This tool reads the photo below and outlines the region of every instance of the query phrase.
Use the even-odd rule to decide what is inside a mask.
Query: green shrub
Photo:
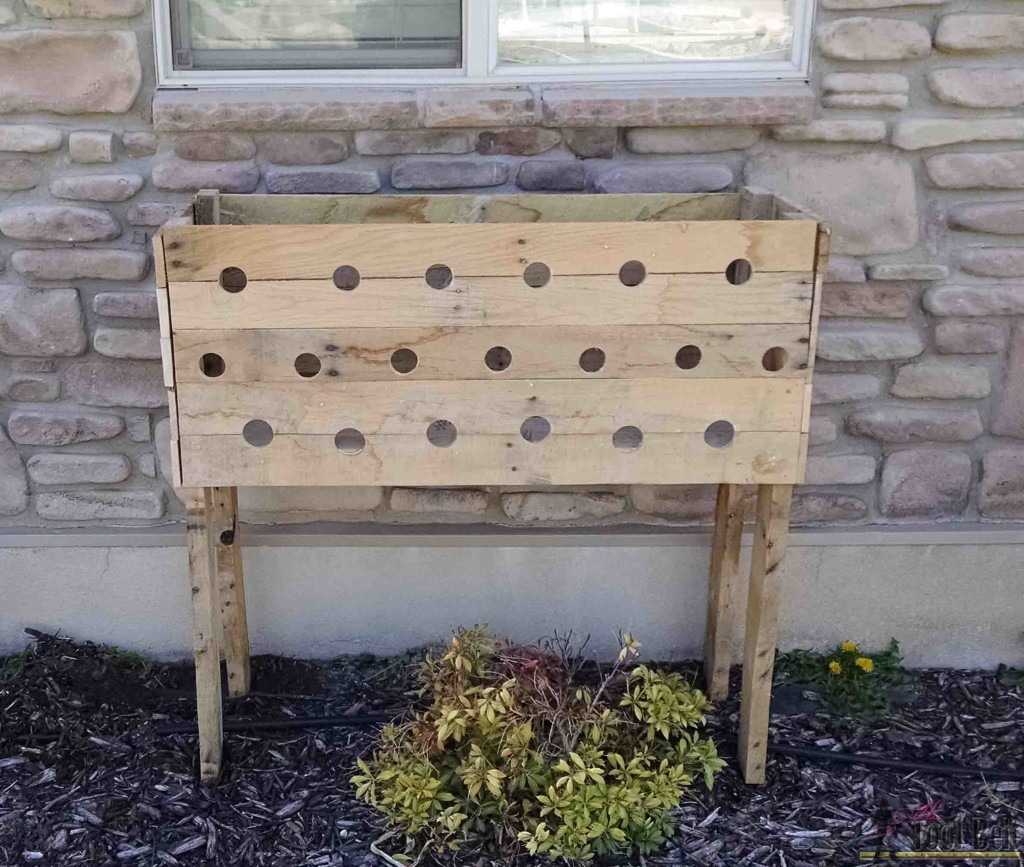
[[[712,740],[701,738],[698,731],[710,706],[704,695],[685,683],[681,675],[633,665],[639,645],[626,636],[616,664],[590,687],[582,683],[581,665],[568,640],[555,639],[541,648],[518,646],[495,639],[480,628],[456,633],[445,653],[427,656],[422,668],[422,694],[429,707],[406,722],[383,728],[380,747],[370,762],[359,761],[360,774],[352,778],[358,795],[382,811],[396,830],[406,836],[406,851],[429,844],[441,849],[477,847],[508,856],[522,850],[568,861],[586,861],[597,855],[649,852],[663,845],[674,830],[669,814],[697,778],[709,788],[723,765]]]
[[[797,650],[779,656],[777,667],[781,680],[817,687],[827,707],[835,713],[865,718],[879,718],[891,713],[891,694],[894,687],[907,681],[908,677],[902,668],[899,644],[894,638],[888,649],[876,654],[865,654],[854,641],[848,640],[825,653]]]

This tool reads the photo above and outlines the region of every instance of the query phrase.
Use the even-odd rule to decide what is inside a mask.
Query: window
[[[160,71],[162,83],[314,83],[397,81],[443,81],[587,79],[662,80],[667,75],[683,78],[752,78],[773,79],[806,77],[813,0],[166,0],[158,25]]]

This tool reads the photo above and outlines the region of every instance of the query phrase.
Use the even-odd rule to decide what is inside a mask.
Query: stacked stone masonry
[[[130,525],[182,520],[182,507],[165,480],[167,430],[149,244],[159,225],[187,209],[191,194],[202,187],[240,193],[517,192],[716,192],[746,183],[768,187],[823,216],[834,227],[834,255],[825,291],[807,482],[796,494],[793,517],[800,524],[1024,520],[1024,119],[1024,5],[1010,0],[980,0],[967,6],[941,0],[823,0],[817,15],[811,82],[802,84],[525,86],[156,93],[150,5],[143,0],[2,0],[0,7],[0,525],[9,526]],[[708,486],[587,490],[460,490],[370,489],[242,491],[243,509],[251,520],[601,524],[708,522],[715,492]]]

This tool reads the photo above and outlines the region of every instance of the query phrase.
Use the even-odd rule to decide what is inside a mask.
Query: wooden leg
[[[743,524],[742,504],[743,486],[723,483],[718,486],[714,533],[711,558],[704,651],[704,673],[708,697],[715,702],[726,698],[728,694],[734,614],[733,596],[734,581],[738,573]]]
[[[215,546],[212,537],[211,515],[213,510],[213,488],[186,490],[182,492],[186,506],[190,578],[193,616],[193,647],[195,660],[200,750],[200,777],[205,782],[216,781],[221,767],[223,733],[220,664],[220,643],[221,631],[216,574]]]
[[[213,505],[211,520],[213,529],[221,619],[223,632],[222,641],[223,652],[226,663],[228,692],[233,697],[247,695],[250,689],[250,655],[241,549],[238,525],[237,488],[218,487],[212,489]]]
[[[778,614],[781,591],[778,568],[784,558],[789,527],[792,485],[760,485],[758,489],[754,543],[752,557],[743,661],[742,699],[739,732],[739,760],[747,784],[764,783],[765,775],[773,671],[777,644]]]

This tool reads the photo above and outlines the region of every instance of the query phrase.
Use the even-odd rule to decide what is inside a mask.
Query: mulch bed
[[[0,865],[273,865],[277,867],[385,867],[369,847],[384,831],[375,811],[356,801],[348,780],[357,758],[372,749],[373,728],[229,732],[224,777],[216,788],[196,783],[196,738],[185,735],[159,736],[156,727],[195,720],[193,673],[187,665],[140,665],[138,660],[92,645],[41,635],[26,658],[0,663]],[[859,850],[919,848],[937,834],[968,830],[977,837],[977,848],[1024,848],[1024,783],[772,758],[765,787],[745,787],[730,764],[711,793],[698,786],[679,812],[679,833],[668,851],[634,862],[652,865],[843,865],[856,863]],[[833,717],[798,693],[781,696],[772,725],[773,742],[1002,771],[1024,771],[1024,689],[1009,679],[980,671],[923,671],[915,695],[886,721],[870,724]],[[312,717],[401,712],[415,699],[417,653],[394,658],[348,657],[325,663],[257,656],[252,696],[227,702],[226,719]],[[716,710],[708,728],[731,758],[739,705],[733,697]],[[478,867],[502,862],[465,852],[460,861]]]

